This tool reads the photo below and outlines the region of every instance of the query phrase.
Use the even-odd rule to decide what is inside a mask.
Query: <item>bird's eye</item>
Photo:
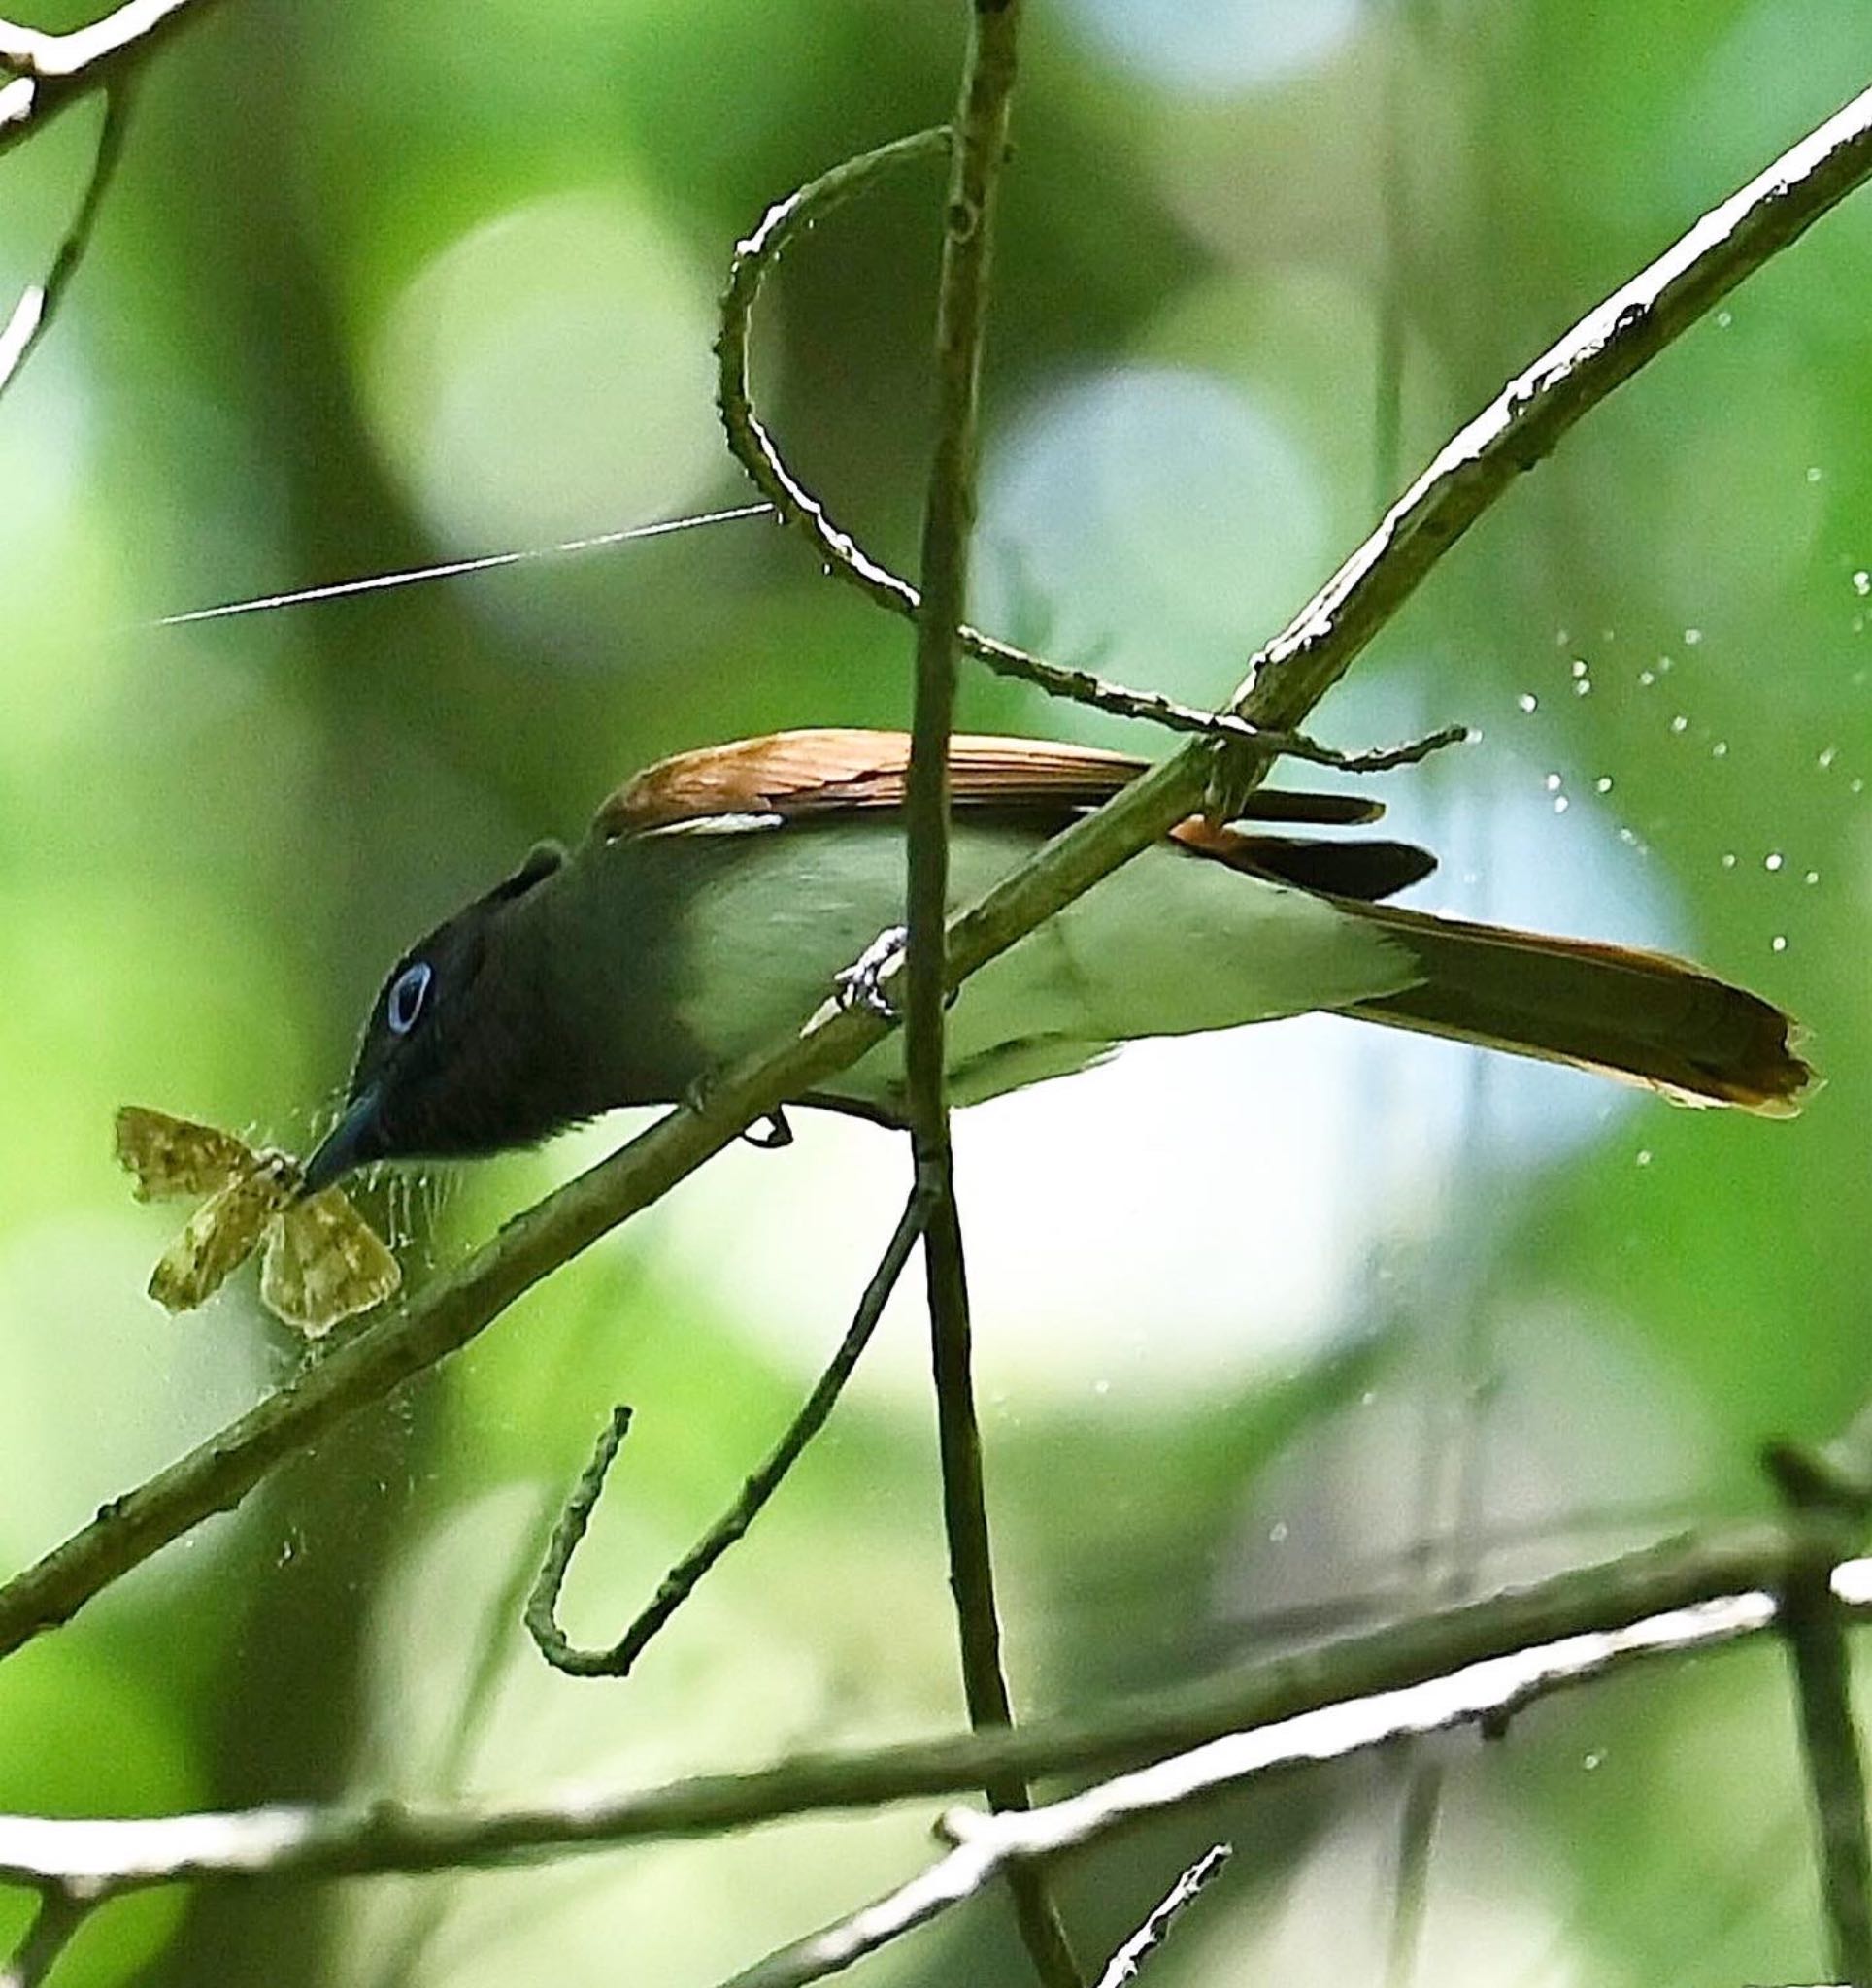
[[[386,1006],[386,1020],[392,1034],[399,1037],[407,1035],[415,1025],[424,1007],[433,979],[432,969],[425,962],[418,962],[405,969],[392,984]]]

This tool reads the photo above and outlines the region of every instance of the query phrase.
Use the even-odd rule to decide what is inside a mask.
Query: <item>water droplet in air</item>
[[[1519,709],[1524,713],[1531,713],[1538,709],[1538,698],[1532,693],[1524,692],[1518,697],[1517,702]]]
[[[1768,853],[1764,859],[1764,868],[1771,873],[1779,872],[1782,868],[1784,863],[1784,856],[1780,851]]]

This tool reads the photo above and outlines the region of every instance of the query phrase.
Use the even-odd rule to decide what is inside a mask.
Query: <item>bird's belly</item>
[[[1167,844],[1148,850],[983,969],[966,983],[948,1016],[949,1065],[955,1103],[969,1103],[1088,1065],[1129,1038],[1207,1030],[1340,1005],[1407,986],[1415,976],[1409,957],[1381,933],[1325,900],[1187,854]],[[835,976],[904,916],[904,840],[895,823],[844,822],[736,834],[713,861],[700,837],[695,852],[704,872],[685,892],[677,1011],[683,1033],[718,1066],[759,1048],[805,1021],[832,993]],[[952,836],[951,906],[977,899],[1039,846],[1039,838],[1013,828],[962,823]],[[901,1044],[894,1036],[827,1083],[824,1094],[894,1113],[901,1100]]]

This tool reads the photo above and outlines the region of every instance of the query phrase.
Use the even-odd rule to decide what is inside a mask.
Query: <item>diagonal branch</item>
[[[164,1471],[101,1509],[96,1519],[0,1588],[0,1656],[63,1621],[117,1578],[212,1513],[234,1508],[266,1474],[344,1419],[467,1342],[520,1295],[600,1236],[658,1198],[776,1106],[816,1089],[883,1038],[885,1023],[855,1007],[816,1016],[803,1031],[726,1071],[700,1108],[679,1110],[521,1215],[404,1310],[368,1328]],[[1872,172],[1872,89],[1819,127],[1573,329],[1461,432],[1320,594],[1258,660],[1245,704],[1261,717],[1300,716],[1338,679],[1459,535],[1574,423],[1764,261],[1786,248]],[[1203,800],[1214,751],[1199,745],[1155,769],[1053,842],[949,927],[948,980],[958,982],[1151,843]]]
[[[1219,1842],[1181,1874],[1172,1889],[1153,1910],[1139,1930],[1114,1956],[1099,1983],[1099,1988],[1124,1988],[1136,1979],[1148,1959],[1161,1948],[1173,1925],[1219,1873],[1232,1855],[1232,1845]]]

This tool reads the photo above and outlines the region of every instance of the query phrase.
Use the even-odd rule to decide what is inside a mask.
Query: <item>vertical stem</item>
[[[955,1207],[945,1070],[950,735],[953,723],[957,630],[965,617],[979,431],[979,388],[996,194],[1007,145],[1020,0],[974,0],[947,193],[936,337],[937,430],[923,518],[913,749],[906,803],[908,928],[905,1074],[918,1189],[929,1209],[923,1237],[951,1582],[957,1609],[965,1696],[974,1726],[1010,1726],[1012,1706],[1000,1664],[999,1631],[972,1382],[969,1307],[960,1229]],[[1023,1941],[1046,1988],[1077,1988],[1081,1979],[1043,1873],[1018,1866],[1009,1875]],[[1023,1776],[996,1776],[985,1789],[995,1808],[1025,1808],[1031,1802]]]
[[[1789,1583],[1781,1598],[1781,1622],[1793,1664],[1802,1745],[1821,1853],[1822,1885],[1830,1937],[1831,1978],[1855,1988],[1872,1988],[1872,1845],[1868,1841],[1865,1779],[1852,1711],[1848,1656],[1842,1615],[1830,1587],[1830,1569],[1823,1560]]]

